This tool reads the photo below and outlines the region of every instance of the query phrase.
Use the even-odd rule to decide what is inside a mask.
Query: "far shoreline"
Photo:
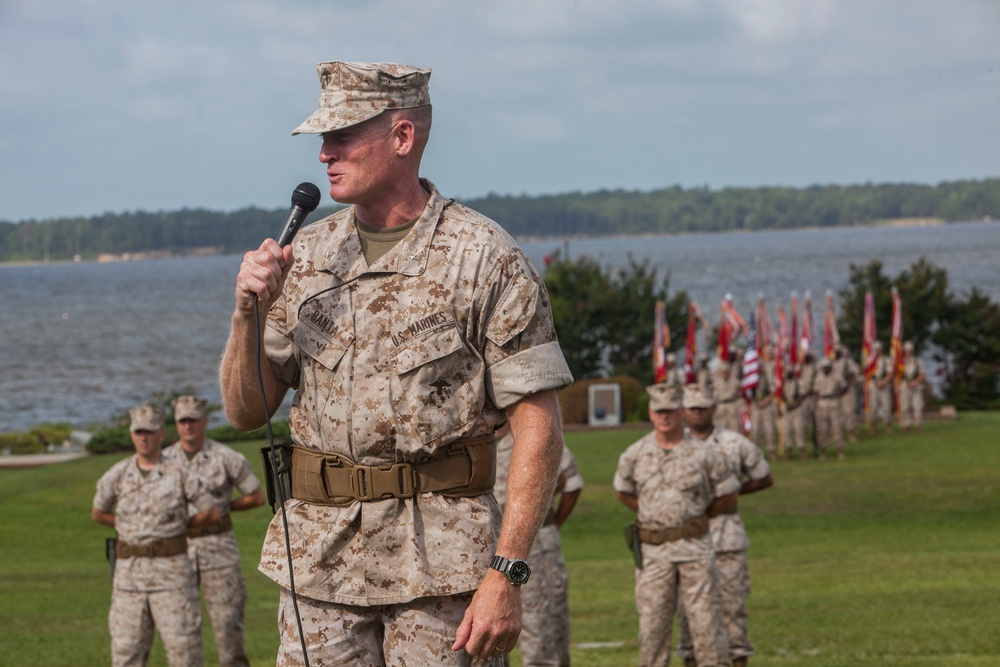
[[[970,222],[976,223],[980,222],[987,223],[993,220],[967,220],[949,221],[939,218],[930,218],[911,217],[905,218],[882,219],[860,224],[824,227],[820,226],[809,226],[782,228],[736,229],[709,231],[644,232],[595,235],[591,234],[549,235],[515,235],[515,239],[519,244],[530,243],[563,242],[576,240],[638,238],[726,234],[748,234],[780,231],[787,232],[884,227],[899,228],[931,227]],[[108,253],[102,254],[95,258],[85,259],[79,257],[72,259],[36,260],[0,261],[0,268],[11,268],[86,263],[116,263],[189,257],[222,256],[240,253],[225,253],[213,248],[192,248],[189,252],[176,253],[165,251],[132,252],[115,255]]]

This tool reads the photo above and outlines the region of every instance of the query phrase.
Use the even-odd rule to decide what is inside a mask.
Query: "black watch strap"
[[[499,555],[495,555],[490,562],[489,567],[503,573],[513,585],[519,586],[525,583],[530,576],[531,571],[526,561],[515,559],[508,559]]]

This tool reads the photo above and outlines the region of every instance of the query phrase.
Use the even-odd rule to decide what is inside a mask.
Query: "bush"
[[[0,450],[5,450],[9,449],[11,454],[19,455],[43,453],[45,450],[45,444],[36,434],[29,432],[10,432],[12,433],[0,434]]]
[[[99,428],[94,434],[87,446],[87,450],[93,454],[103,454],[127,451],[132,451],[133,447],[128,426],[104,426]]]

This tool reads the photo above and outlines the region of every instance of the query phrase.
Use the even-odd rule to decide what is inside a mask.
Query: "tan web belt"
[[[735,495],[727,496],[726,500],[721,503],[714,503],[706,515],[710,518],[720,515],[727,514],[738,514],[738,496],[734,494]]]
[[[187,552],[187,540],[184,534],[158,540],[143,545],[135,545],[118,541],[115,548],[117,558],[142,557],[169,557]]]
[[[231,516],[227,514],[219,521],[209,524],[193,528],[188,528],[185,535],[189,538],[197,538],[210,535],[220,534],[228,531],[232,529],[232,525]]]
[[[699,538],[706,534],[709,528],[709,520],[707,515],[701,515],[690,520],[680,526],[669,528],[648,528],[638,525],[638,536],[641,542],[649,544],[656,545],[688,538]]]
[[[292,447],[291,494],[293,498],[316,504],[346,506],[356,502],[367,502],[393,498],[412,498],[416,493],[434,492],[453,497],[477,496],[488,492],[494,487],[496,468],[496,438],[492,435],[457,440],[445,447],[442,453],[429,460],[416,463],[398,463],[379,466],[359,465],[347,457],[296,445]]]

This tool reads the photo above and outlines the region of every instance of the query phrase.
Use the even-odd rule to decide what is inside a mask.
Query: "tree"
[[[629,255],[627,266],[614,272],[606,272],[595,260],[584,257],[569,261],[560,250],[547,258],[544,279],[550,298],[555,323],[563,353],[575,378],[580,379],[609,375],[628,375],[649,383],[652,379],[652,346],[654,310],[657,299],[665,302],[667,319],[672,331],[683,332],[686,322],[689,298],[684,291],[669,297],[669,275],[660,282],[656,270],[650,268],[648,260],[640,263]],[[676,341],[683,342],[683,335],[674,337]]]
[[[1000,308],[976,287],[967,297],[953,300],[941,319],[940,325],[933,335],[933,340],[939,349],[934,358],[941,364],[943,375],[942,385],[945,399],[959,407],[974,409],[1000,408],[1000,332]]]
[[[914,342],[918,354],[924,352],[942,366],[941,389],[946,400],[962,409],[982,409],[1000,405],[1000,368],[997,363],[1000,353],[1000,307],[976,287],[966,297],[957,297],[949,293],[947,271],[934,265],[925,258],[920,258],[894,279],[884,276],[882,262],[875,260],[864,266],[851,265],[849,283],[840,293],[841,315],[837,322],[842,342],[852,349],[860,349],[862,332],[865,293],[871,291],[877,317],[877,330],[886,350],[891,333],[889,317],[892,310],[891,287],[898,288],[903,306],[902,313],[903,338]]]

